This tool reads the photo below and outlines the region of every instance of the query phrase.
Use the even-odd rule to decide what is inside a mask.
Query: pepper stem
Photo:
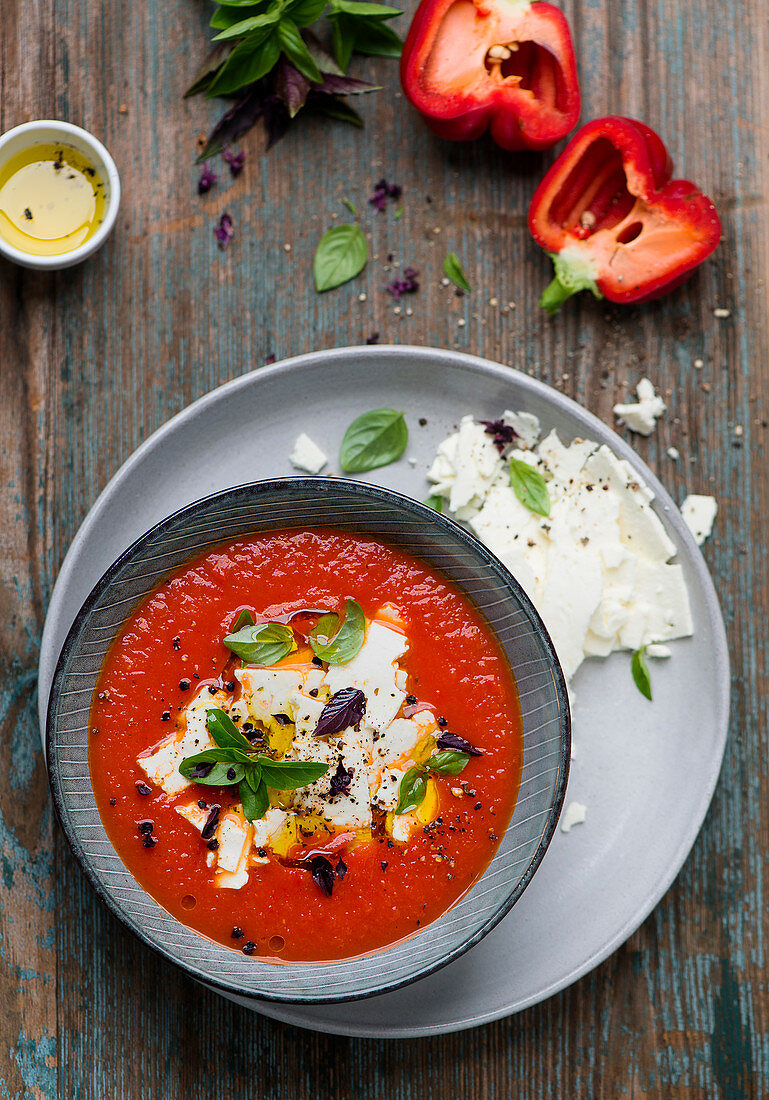
[[[589,290],[598,299],[602,299],[603,295],[597,284],[597,272],[591,257],[575,246],[564,248],[560,253],[549,253],[555,268],[555,277],[544,292],[540,300],[540,304],[550,316],[555,313],[568,298],[582,290]]]

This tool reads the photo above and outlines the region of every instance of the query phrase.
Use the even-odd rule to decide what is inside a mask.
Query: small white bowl
[[[63,254],[51,256],[32,255],[16,248],[0,237],[0,254],[15,263],[28,268],[40,270],[58,270],[76,265],[95,253],[107,239],[114,225],[120,201],[121,190],[119,176],[115,163],[104,145],[86,130],[66,122],[51,120],[36,120],[19,125],[0,136],[0,171],[10,158],[30,146],[60,143],[74,148],[88,159],[104,183],[105,203],[103,220],[95,234],[81,245]]]

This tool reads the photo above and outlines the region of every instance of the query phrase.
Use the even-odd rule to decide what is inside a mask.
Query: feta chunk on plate
[[[713,525],[717,512],[717,503],[715,497],[694,494],[690,494],[681,505],[681,511],[684,521],[694,537],[698,545],[703,545],[711,533]]]
[[[327,463],[327,456],[306,433],[300,433],[295,442],[290,459],[293,466],[311,474],[318,474]]]

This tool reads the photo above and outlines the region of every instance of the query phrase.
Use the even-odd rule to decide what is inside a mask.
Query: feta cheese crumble
[[[563,813],[561,820],[561,831],[568,834],[574,826],[585,822],[587,814],[587,807],[583,804],[576,801],[572,801],[567,806]]]
[[[305,433],[300,433],[295,442],[290,459],[293,466],[312,474],[318,474],[327,463],[327,457],[317,444]]]
[[[614,406],[613,412],[630,431],[646,436],[650,435],[656,426],[656,421],[666,412],[666,406],[663,400],[655,392],[654,387],[649,379],[643,377],[636,387],[638,403],[624,404],[618,404]]]
[[[428,477],[456,517],[465,520],[485,545],[507,566],[529,595],[546,624],[568,681],[572,679],[586,656],[605,657],[617,649],[629,650],[690,635],[693,629],[688,596],[681,566],[671,561],[677,551],[651,506],[653,495],[629,464],[617,458],[607,446],[579,438],[564,446],[555,430],[526,449],[515,443],[500,455],[492,439],[471,417],[465,417],[458,432],[440,444]],[[507,462],[511,457],[534,466],[545,479],[551,504],[549,517],[536,514],[520,501],[510,484]],[[514,424],[514,414],[505,412],[504,422]]]
[[[681,511],[684,521],[694,537],[698,545],[703,545],[711,533],[713,525],[717,512],[717,500],[711,496],[691,494],[684,501],[681,506]]]

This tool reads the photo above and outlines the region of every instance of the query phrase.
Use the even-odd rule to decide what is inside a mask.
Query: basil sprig
[[[551,501],[546,483],[540,471],[523,460],[512,458],[510,462],[510,484],[519,500],[532,511],[545,517],[549,516],[551,508]]]
[[[394,813],[400,815],[408,813],[418,808],[426,797],[428,773],[446,776],[454,776],[462,772],[470,759],[470,754],[453,750],[444,750],[435,754],[426,761],[424,765],[415,765],[406,771],[400,783],[398,800]]]
[[[443,497],[437,494],[432,494],[426,498],[423,503],[441,514],[443,511]]]
[[[445,275],[456,286],[463,291],[467,293],[471,293],[471,288],[458,257],[455,253],[448,253],[444,260],[443,267]]]
[[[644,645],[633,653],[631,665],[632,675],[636,686],[641,693],[650,701],[652,701],[652,692],[650,674],[645,658],[646,645]]]
[[[362,231],[357,225],[346,224],[333,227],[325,232],[321,238],[316,250],[313,263],[313,270],[315,285],[318,292],[323,292],[339,286],[349,281],[359,274],[365,266],[368,258],[368,243]]]
[[[226,636],[223,640],[225,646],[247,663],[265,666],[273,665],[291,652],[294,644],[294,634],[288,625],[275,622],[268,622],[254,625],[247,625]],[[244,616],[245,612],[238,617],[238,624]]]
[[[186,779],[206,785],[225,786],[238,785],[244,815],[248,821],[262,819],[269,805],[268,787],[277,790],[294,790],[316,781],[328,772],[328,765],[310,761],[278,761],[263,753],[254,751],[254,747],[238,729],[227,713],[219,708],[210,708],[206,720],[207,728],[217,747],[185,758],[179,765],[179,771]]]
[[[318,622],[309,635],[310,645],[317,657],[330,665],[344,664],[357,655],[363,644],[365,637],[365,617],[361,607],[354,599],[346,600],[345,617],[340,626],[339,616],[335,613],[324,615]]]
[[[392,463],[402,456],[408,444],[408,430],[403,413],[392,409],[384,408],[369,411],[356,418],[345,431],[340,452],[340,465],[344,472],[364,472]]]

